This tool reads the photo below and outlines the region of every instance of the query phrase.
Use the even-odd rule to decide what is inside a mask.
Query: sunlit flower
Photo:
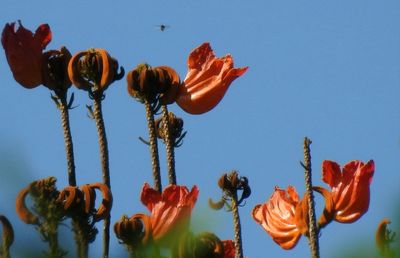
[[[146,183],[143,187],[141,194],[141,202],[147,207],[151,213],[150,217],[151,221],[152,235],[154,240],[159,240],[172,233],[180,233],[180,231],[184,231],[188,229],[192,209],[193,209],[197,200],[198,192],[198,188],[195,186],[189,191],[186,186],[170,185],[164,189],[162,193],[161,193],[150,187],[150,185]]]
[[[331,191],[328,190],[322,187],[314,187],[315,190],[323,195],[325,199],[325,209],[318,223],[322,227],[323,227],[333,220],[343,223],[351,223],[359,219],[369,209],[370,193],[370,185],[374,172],[375,166],[372,160],[365,164],[363,162],[356,160],[348,163],[341,169],[337,162],[325,160],[322,166],[322,180],[331,187]]]
[[[187,62],[188,66],[188,72],[184,81],[180,86],[178,95],[176,101],[179,106],[185,111],[192,114],[201,114],[209,111],[215,107],[218,104],[225,94],[233,80],[245,73],[249,67],[238,68],[234,68],[233,59],[231,55],[227,55],[221,58],[215,57],[209,43],[203,43],[202,45],[193,50],[190,54]]]
[[[296,245],[302,234],[308,234],[308,205],[307,198],[303,198],[300,202],[296,189],[292,186],[288,186],[287,190],[283,190],[278,187],[276,187],[274,192],[270,198],[266,203],[257,205],[252,211],[252,215],[255,221],[261,225],[267,233],[271,236],[274,241],[284,249],[291,249]]]
[[[45,24],[40,25],[36,30],[34,34],[23,27],[20,21],[18,23],[18,28],[16,28],[16,23],[6,24],[2,33],[2,44],[11,70],[16,81],[26,88],[33,88],[42,84],[42,65],[43,59],[42,52],[53,37],[49,26]]]

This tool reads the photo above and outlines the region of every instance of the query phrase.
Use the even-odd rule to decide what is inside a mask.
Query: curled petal
[[[152,228],[151,221],[150,217],[144,214],[139,213],[134,215],[129,219],[132,222],[138,220],[142,222],[143,226],[143,233],[142,240],[141,240],[143,245],[146,245],[150,238],[152,234]]]
[[[79,204],[82,200],[82,193],[77,186],[66,186],[60,193],[58,199],[58,201],[62,203],[63,205],[64,210],[68,211],[69,210],[73,207]]]
[[[83,75],[80,73],[79,68],[79,61],[85,54],[86,56],[87,51],[80,51],[71,58],[68,65],[68,74],[71,81],[77,88],[87,91],[91,89],[93,85],[88,81],[84,79]]]
[[[106,218],[109,214],[111,210],[113,200],[111,192],[109,188],[105,184],[99,183],[92,183],[94,184],[90,184],[90,188],[93,189],[97,189],[101,191],[103,199],[102,200],[101,204],[94,215],[94,221],[99,221]]]
[[[39,220],[37,216],[32,213],[26,206],[25,200],[27,195],[29,194],[30,188],[31,187],[27,187],[23,189],[22,189],[17,196],[16,203],[16,211],[20,219],[26,223],[27,224],[38,224]]]
[[[85,206],[84,210],[86,214],[90,214],[94,209],[95,203],[96,194],[94,189],[88,184],[83,184],[85,185],[81,185],[80,188],[83,194]]]
[[[108,87],[114,80],[115,73],[114,64],[113,60],[108,53],[108,52],[103,49],[97,47],[96,51],[101,54],[102,66],[102,74],[100,84],[100,88],[104,89]]]
[[[155,68],[156,69],[157,69],[159,74],[161,85],[164,89],[164,91],[160,97],[160,103],[164,105],[166,105],[174,103],[177,97],[179,89],[180,82],[180,78],[176,71],[170,67],[166,66],[160,66]]]
[[[116,234],[117,238],[119,238],[122,242],[135,248],[141,245],[146,245],[150,238],[151,234],[151,227],[150,218],[143,214],[136,214],[129,218],[124,215],[114,226],[114,230]]]
[[[2,225],[3,229],[2,240],[2,246],[8,250],[12,244],[14,240],[14,231],[12,226],[10,222],[4,215],[0,215],[0,221]]]
[[[331,194],[328,190],[322,187],[317,186],[313,186],[313,190],[321,194],[324,198],[325,202],[325,206],[322,214],[318,221],[318,226],[321,228],[325,227],[328,224],[334,219],[334,208],[332,199]]]

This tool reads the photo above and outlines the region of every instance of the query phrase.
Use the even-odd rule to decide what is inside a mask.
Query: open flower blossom
[[[303,198],[301,201],[298,194],[293,186],[288,186],[287,190],[283,190],[278,187],[276,187],[274,192],[270,198],[266,203],[255,206],[252,212],[252,216],[256,222],[260,224],[264,229],[272,238],[274,241],[284,249],[291,249],[296,245],[302,234],[308,234],[308,223],[309,219],[308,214],[308,198]]]
[[[322,187],[314,187],[314,190],[322,194],[325,200],[325,206],[324,211],[318,223],[320,227],[323,227],[333,220],[343,223],[352,223],[359,219],[362,215],[366,213],[369,207],[370,195],[370,185],[374,173],[375,167],[373,159],[366,163],[356,160],[350,162],[343,166],[342,171],[340,165],[333,161],[325,160],[322,166],[322,180],[331,187],[331,191],[328,190]]]
[[[30,30],[25,29],[19,20],[18,24],[18,28],[16,28],[16,23],[6,24],[3,30],[1,41],[11,70],[16,81],[26,88],[33,88],[42,84],[42,63],[43,59],[42,52],[46,47],[52,38],[52,34],[50,28],[47,24],[41,24],[33,34]]]
[[[150,217],[152,237],[155,241],[159,240],[172,233],[178,233],[188,228],[192,210],[197,200],[199,191],[195,185],[190,192],[186,186],[170,185],[164,189],[162,193],[161,193],[150,187],[150,185],[146,183],[142,189],[141,196],[141,200],[151,213]]]
[[[233,59],[231,55],[227,55],[221,58],[215,57],[209,43],[204,43],[192,51],[189,56],[187,61],[188,67],[188,72],[184,81],[180,86],[178,95],[176,101],[179,106],[185,111],[191,114],[201,114],[209,111],[215,107],[218,104],[225,94],[233,80],[245,73],[249,67],[238,68],[234,68]]]

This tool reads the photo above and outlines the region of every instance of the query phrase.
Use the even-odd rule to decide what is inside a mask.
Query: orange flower
[[[170,185],[163,190],[162,194],[152,188],[147,183],[142,187],[141,198],[142,203],[148,208],[151,213],[151,225],[152,235],[154,240],[159,240],[172,232],[174,232],[187,229],[192,211],[197,200],[198,193],[198,189],[195,185],[190,192],[186,186]]]
[[[308,206],[307,198],[303,198],[300,202],[296,190],[293,186],[289,186],[287,190],[283,190],[278,187],[276,187],[274,192],[270,198],[266,203],[257,205],[252,212],[253,219],[262,226],[267,233],[271,236],[274,241],[284,249],[291,249],[296,245],[302,234],[308,234],[308,214],[307,210]]]
[[[123,67],[120,68],[120,72],[118,74],[118,62],[115,58],[111,57],[105,49],[98,48],[77,52],[70,60],[68,66],[68,74],[71,81],[77,88],[89,91],[98,91],[102,92],[108,88],[108,86],[116,80],[120,80],[124,75],[124,71]]]
[[[235,245],[233,241],[231,240],[224,240],[222,241],[224,248],[224,258],[235,258],[236,252]]]
[[[322,166],[322,180],[332,188],[331,192],[322,187],[314,187],[315,190],[323,195],[325,199],[325,209],[318,223],[319,223],[320,227],[323,227],[333,220],[343,223],[352,223],[359,219],[369,209],[370,191],[369,186],[372,180],[375,168],[374,163],[372,160],[365,164],[363,162],[355,160],[346,164],[341,171],[340,167],[336,162],[325,160]]]
[[[225,94],[233,80],[245,73],[249,67],[239,68],[233,68],[233,59],[231,55],[227,55],[221,58],[216,58],[211,48],[209,43],[203,43],[202,45],[193,50],[190,54],[187,62],[188,64],[188,72],[184,81],[180,86],[178,95],[176,101],[181,108],[185,111],[192,114],[201,114],[209,111],[215,107],[218,104]]]
[[[11,70],[16,81],[26,88],[33,88],[42,84],[42,52],[46,47],[52,38],[52,34],[50,28],[46,23],[39,26],[34,34],[23,27],[20,21],[17,22],[19,26],[16,30],[16,23],[6,24],[3,30],[1,41]]]

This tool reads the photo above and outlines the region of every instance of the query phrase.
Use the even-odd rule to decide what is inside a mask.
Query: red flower
[[[198,193],[198,189],[195,185],[190,192],[185,186],[171,185],[165,188],[162,194],[152,188],[147,183],[142,187],[141,198],[142,203],[148,208],[151,213],[150,217],[152,234],[154,240],[159,240],[172,232],[176,232],[182,230],[186,230],[188,226],[192,210],[197,200]]]
[[[314,189],[322,194],[325,199],[325,209],[318,223],[322,227],[323,227],[333,220],[343,223],[351,223],[359,219],[369,209],[370,191],[369,186],[372,180],[375,168],[374,163],[372,160],[365,164],[360,161],[352,161],[346,164],[341,171],[340,167],[336,162],[325,160],[322,166],[322,180],[332,188],[331,192],[322,187],[314,187]]]
[[[19,20],[19,26],[16,30],[16,23],[6,24],[2,33],[2,44],[11,70],[16,81],[26,88],[33,88],[41,84],[42,84],[42,52],[50,41],[51,41],[52,35],[50,28],[46,23],[39,26],[34,34],[23,27]]]
[[[202,45],[193,50],[190,54],[187,62],[188,64],[188,72],[184,81],[180,86],[178,96],[176,100],[177,104],[185,111],[192,114],[201,114],[209,111],[215,107],[220,101],[228,89],[232,81],[246,72],[249,67],[239,68],[233,68],[233,60],[231,54],[221,58],[216,58],[211,48],[209,43],[203,43]]]
[[[223,241],[224,250],[224,254],[223,258],[235,258],[236,252],[235,245],[233,241],[231,240],[223,240],[222,243]]]
[[[296,190],[293,186],[289,186],[287,190],[283,190],[278,187],[276,187],[274,192],[270,198],[266,203],[257,205],[252,212],[253,217],[264,229],[272,238],[274,241],[284,249],[291,249],[296,245],[302,234],[308,234],[308,210],[307,212],[308,205],[307,198],[303,198],[300,202]]]

